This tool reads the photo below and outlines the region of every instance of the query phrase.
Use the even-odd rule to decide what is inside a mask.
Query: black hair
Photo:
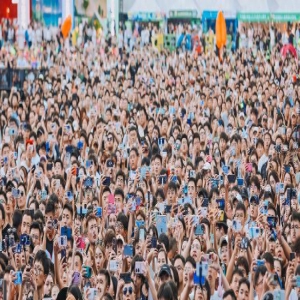
[[[50,213],[56,214],[55,213],[55,205],[53,201],[48,201],[45,208],[45,214]]]
[[[247,276],[249,273],[249,269],[250,271],[249,264],[246,258],[242,256],[241,256],[239,257],[238,258],[236,264],[237,268],[239,266],[243,266],[245,269]]]
[[[22,221],[22,212],[20,210],[16,209],[13,214],[12,218],[13,226],[14,228],[18,228],[21,225]]]
[[[169,240],[168,236],[164,233],[161,233],[158,238],[158,242],[161,243],[163,243],[165,247],[167,254],[169,251]]]
[[[228,289],[230,290],[225,291],[223,295],[223,299],[224,299],[229,296],[231,297],[231,300],[235,300],[237,299],[235,295],[235,293],[232,289]]]
[[[65,209],[69,211],[71,213],[71,217],[73,220],[73,212],[74,214],[72,206],[68,203],[67,203],[63,206],[63,210],[65,210]]]
[[[34,260],[36,262],[40,262],[42,265],[44,270],[44,274],[47,275],[49,274],[50,264],[49,265],[49,260],[45,251],[43,250],[39,250],[36,254]]]
[[[0,209],[2,217],[2,220],[5,220],[6,216],[5,210],[1,202],[0,205]]]
[[[256,269],[254,276],[253,283],[255,288],[256,284],[257,285],[259,277],[259,275],[262,275],[263,278],[265,274],[266,274],[267,270],[266,266],[258,266]]]
[[[269,252],[265,252],[262,257],[264,260],[265,258],[265,261],[269,263],[271,267],[271,269],[274,269],[274,259],[273,255]]]
[[[178,294],[176,285],[173,280],[166,282],[165,282],[161,285],[158,291],[157,296],[158,300],[162,299],[167,300],[177,300],[178,298]]]
[[[83,298],[80,290],[78,286],[74,285],[71,285],[68,289],[67,294],[69,293],[73,295],[76,300],[83,300]]]

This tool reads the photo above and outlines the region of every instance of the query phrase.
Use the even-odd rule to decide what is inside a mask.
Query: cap
[[[239,118],[244,118],[245,120],[245,116],[243,112],[242,111],[239,115]]]
[[[220,240],[219,244],[220,246],[221,247],[228,244],[228,237],[229,236],[225,235],[221,237]]]
[[[118,243],[126,244],[124,242],[124,239],[122,235],[118,234],[116,237],[117,244]]]
[[[241,195],[242,199],[246,200],[247,199],[248,201],[248,194],[247,189],[242,189],[241,191]]]
[[[163,264],[165,265],[162,265],[161,269],[160,269],[158,277],[160,277],[165,273],[169,275],[170,277],[171,275],[171,270],[169,265],[167,264]]]
[[[206,162],[203,166],[203,168],[201,169],[206,170],[211,170],[211,166],[210,163]]]
[[[219,119],[218,122],[219,126],[223,126],[224,128],[224,121],[221,119]]]
[[[257,204],[259,204],[259,200],[258,196],[254,195],[252,197],[251,195],[250,202],[250,203],[255,202]]]

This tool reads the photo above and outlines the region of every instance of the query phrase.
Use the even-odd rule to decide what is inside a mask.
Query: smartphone
[[[159,185],[165,185],[167,182],[167,176],[165,175],[160,175],[159,178],[158,183],[159,181]]]
[[[154,236],[152,236],[151,239],[151,248],[153,248],[153,249],[157,247],[157,238]]]
[[[86,163],[86,167],[87,169],[91,167],[93,165],[93,161],[91,160],[87,160]]]
[[[249,233],[250,239],[253,239],[258,238],[261,234],[261,229],[258,227],[250,227],[249,229]]]
[[[245,237],[243,238],[242,239],[240,245],[240,247],[241,249],[245,249],[245,251],[248,247],[249,243],[247,242],[249,242],[247,238]]]
[[[65,227],[61,227],[61,236],[65,236],[68,238],[66,239],[71,239],[72,233],[72,229],[68,227],[64,226]]]
[[[172,205],[165,205],[165,212],[166,214],[171,213],[171,211]]]
[[[47,168],[46,166],[47,171],[51,171],[53,168],[53,164],[51,163],[47,163]]]
[[[73,273],[72,284],[75,285],[79,285],[80,283],[80,275],[81,277],[80,272],[75,272]]]
[[[276,194],[280,194],[284,193],[284,183],[279,182],[277,183],[276,184]]]
[[[110,186],[111,182],[111,178],[108,176],[106,176],[103,182],[103,185],[106,186]]]
[[[114,166],[114,164],[112,160],[110,159],[108,160],[107,160],[106,164],[107,168],[113,168]]]
[[[121,273],[120,275],[120,279],[124,279],[122,280],[126,283],[124,284],[131,282],[131,274],[129,273]]]
[[[228,175],[229,171],[229,166],[227,165],[223,165],[222,168],[223,173],[226,175]]]
[[[136,261],[135,264],[135,273],[138,274],[144,274],[145,268],[145,262],[143,261]]]
[[[202,207],[203,207],[207,208],[209,204],[209,198],[203,198],[203,200]]]
[[[245,169],[247,173],[248,172],[251,173],[253,168],[253,167],[252,163],[246,163]]]
[[[14,284],[17,285],[21,285],[22,283],[22,273],[21,271],[17,271],[16,273],[15,271],[16,280],[15,278]]]
[[[267,221],[268,225],[272,228],[275,228],[276,226],[276,217],[271,216],[267,216]]]
[[[206,276],[208,275],[208,262],[199,262],[201,263],[197,263],[196,267],[196,271],[194,273],[194,284],[197,285],[204,285],[206,280]]]
[[[93,185],[93,178],[91,177],[87,177],[85,180],[84,178],[83,185],[85,188],[91,188]]]
[[[225,209],[225,201],[222,197],[222,199],[216,199],[216,202],[218,206],[218,209],[223,210]]]
[[[244,179],[242,178],[237,178],[237,185],[239,186],[243,186],[244,184]]]
[[[197,224],[195,228],[195,235],[198,236],[204,235],[205,231],[205,229],[203,225],[204,224]]]
[[[96,210],[96,217],[101,218],[102,216],[102,207],[97,207]]]
[[[84,270],[85,268],[86,273],[84,277],[87,278],[91,278],[92,274],[92,268],[89,266],[83,266]]]
[[[190,170],[189,173],[189,178],[196,178],[196,171],[194,170]]]
[[[231,183],[235,183],[236,180],[236,176],[234,174],[230,174],[226,177],[228,177],[228,182]]]
[[[232,229],[236,232],[238,232],[242,230],[242,225],[240,220],[238,220],[234,219],[232,222]]]
[[[290,254],[289,261],[293,261],[296,257],[296,253],[294,252],[290,252]]]
[[[13,198],[17,199],[20,198],[20,191],[18,189],[14,188],[12,190],[12,194]]]
[[[284,165],[284,169],[286,173],[290,173],[290,166],[288,165]]]
[[[262,266],[266,265],[265,264],[265,260],[261,259],[263,260],[256,260],[256,263],[257,267]]]
[[[140,228],[139,231],[139,240],[144,242],[145,240],[145,229],[144,228]]]
[[[124,246],[123,253],[124,256],[132,257],[133,255],[133,245],[130,245],[128,244]]]
[[[66,247],[67,245],[67,236],[63,235],[65,236],[60,236],[58,237],[58,241],[59,247]]]

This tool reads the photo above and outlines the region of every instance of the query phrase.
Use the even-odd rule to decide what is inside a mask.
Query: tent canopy
[[[132,6],[129,10],[130,13],[145,13],[156,12],[160,12],[162,11],[160,6],[157,4],[156,0],[151,0],[146,1],[136,0]]]

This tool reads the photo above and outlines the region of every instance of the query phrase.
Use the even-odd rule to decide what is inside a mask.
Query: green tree
[[[88,10],[87,9],[89,5],[89,0],[84,0],[82,5],[83,5],[84,10]]]

